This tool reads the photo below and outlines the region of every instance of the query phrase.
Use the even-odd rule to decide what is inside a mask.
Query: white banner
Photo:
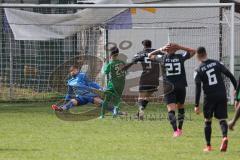
[[[9,24],[11,28],[14,35],[15,40],[44,40],[59,39],[63,39],[74,34],[84,28],[97,24],[103,24],[113,17],[126,10],[121,8],[117,9],[116,8],[110,9],[106,9],[102,8],[98,9],[90,8],[81,10],[76,13],[72,14],[43,14],[14,9],[5,8],[5,13]],[[98,4],[130,4],[133,2],[130,0],[99,0],[95,2]]]

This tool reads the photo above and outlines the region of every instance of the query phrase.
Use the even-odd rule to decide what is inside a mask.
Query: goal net
[[[146,39],[152,40],[153,48],[158,48],[169,42],[172,42],[195,48],[199,46],[205,46],[210,57],[222,61],[227,67],[233,71],[233,31],[232,4],[168,5],[145,5],[145,9],[140,5],[88,5],[65,5],[65,7],[60,5],[7,5],[1,4],[0,9],[0,98],[1,101],[15,100],[34,101],[44,101],[53,99],[63,95],[66,91],[66,82],[68,78],[68,70],[71,65],[78,65],[81,70],[86,71],[92,80],[97,82],[102,86],[106,86],[106,78],[101,73],[104,58],[108,56],[109,47],[116,46],[120,49],[120,58],[126,62],[130,62],[134,55],[143,49],[141,42]],[[193,73],[199,62],[193,58],[185,62],[186,73],[188,82],[187,95],[187,101],[191,103],[194,99],[194,86]],[[137,65],[129,70],[127,77],[126,84],[128,88],[135,87],[138,85],[138,79],[142,71],[141,66]],[[225,82],[229,91],[230,86],[228,81]]]

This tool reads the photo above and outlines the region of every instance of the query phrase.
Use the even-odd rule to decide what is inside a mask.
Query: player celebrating
[[[212,150],[211,143],[211,135],[212,129],[211,127],[213,114],[219,121],[223,137],[222,142],[220,147],[220,151],[225,152],[227,149],[228,140],[227,136],[228,130],[228,126],[226,120],[228,116],[227,113],[227,97],[224,82],[222,77],[222,73],[228,77],[231,81],[236,90],[237,83],[234,77],[219,61],[208,59],[206,51],[204,47],[199,47],[197,50],[197,59],[201,62],[200,66],[196,69],[195,76],[196,91],[195,106],[195,111],[198,115],[200,110],[199,107],[199,103],[201,91],[201,83],[203,83],[204,98],[203,109],[204,116],[205,120],[205,126],[204,130],[205,134],[205,138],[207,145],[204,149],[205,152],[208,152]]]
[[[148,58],[148,53],[149,53],[155,50],[156,49],[152,49],[152,42],[149,40],[144,40],[143,39],[142,44],[144,47],[143,51],[140,52],[136,54],[132,60],[132,62],[126,65],[123,69],[127,70],[128,69],[133,65],[139,62],[141,63],[143,71],[140,78],[139,86],[139,90],[138,103],[139,109],[137,115],[138,119],[143,120],[144,118],[144,110],[146,107],[149,101],[149,97],[156,91],[159,84],[159,73],[160,75],[159,63],[153,62]],[[162,54],[164,53],[158,52],[158,54]]]
[[[125,85],[125,79],[126,75],[125,71],[122,70],[122,68],[125,64],[126,63],[118,59],[119,50],[117,47],[113,47],[111,48],[110,49],[110,55],[111,61],[104,65],[103,70],[104,74],[106,74],[110,77],[107,83],[106,95],[104,101],[102,105],[102,108],[100,118],[104,118],[105,110],[108,105],[108,103],[112,101],[114,106],[113,116],[114,115],[115,117],[118,113],[119,115],[119,107],[121,100],[122,93]],[[124,114],[124,112],[120,113],[123,114]]]
[[[68,89],[67,93],[65,97],[65,100],[67,103],[61,106],[53,105],[52,104],[52,109],[56,111],[60,111],[67,110],[71,109],[73,106],[82,105],[84,105],[88,103],[92,103],[98,105],[96,106],[101,106],[102,102],[102,99],[96,94],[91,92],[90,88],[101,89],[101,87],[95,82],[90,81],[85,73],[79,71],[78,66],[71,66],[69,70],[70,74],[72,77],[72,78],[68,80],[67,85],[68,85]]]
[[[239,118],[240,116],[240,76],[239,78],[238,85],[236,90],[235,105],[235,109],[236,109],[234,117],[228,124],[230,130],[234,130],[233,129],[235,125],[235,124]]]
[[[177,44],[171,43],[170,43],[159,49],[152,52],[148,55],[151,60],[159,61],[161,64],[165,72],[163,76],[164,80],[173,84],[174,88],[171,92],[166,95],[165,94],[164,100],[166,101],[168,110],[168,117],[173,129],[174,133],[173,132],[173,137],[177,137],[182,135],[182,128],[184,120],[185,114],[184,106],[186,94],[187,81],[186,78],[184,63],[187,59],[189,59],[194,56],[196,51],[194,49],[181,46]],[[178,109],[178,125],[177,127],[177,122],[175,114],[175,109]],[[183,50],[187,52],[180,54],[179,54],[174,53],[179,50]],[[160,51],[167,53],[164,55],[155,55]]]

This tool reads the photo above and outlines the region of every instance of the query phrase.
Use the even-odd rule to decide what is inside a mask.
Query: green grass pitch
[[[229,133],[229,145],[228,152],[222,154],[219,150],[221,139],[220,128],[216,120],[213,121],[212,143],[214,151],[210,153],[203,153],[204,142],[203,129],[204,124],[202,115],[198,116],[193,113],[192,106],[188,106],[188,110],[186,114],[188,120],[184,123],[184,132],[182,137],[176,138],[172,138],[172,130],[168,121],[164,118],[160,120],[152,120],[140,121],[128,119],[114,119],[109,116],[103,120],[96,119],[87,121],[81,121],[69,122],[58,119],[50,108],[50,104],[32,104],[28,103],[24,104],[13,104],[1,103],[0,108],[0,160],[23,160],[27,159],[32,160],[95,160],[169,160],[173,159],[182,160],[234,160],[239,159],[240,151],[240,123],[236,125],[235,131]],[[147,112],[148,114],[156,112],[160,107],[162,114],[166,114],[165,106],[159,106],[153,105],[148,107]],[[233,111],[230,111],[229,117],[233,117]],[[129,112],[134,113],[133,108]]]

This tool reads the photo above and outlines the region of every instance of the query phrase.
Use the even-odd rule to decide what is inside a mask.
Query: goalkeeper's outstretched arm
[[[67,93],[65,97],[65,101],[67,101],[71,100],[72,96],[74,93],[74,91],[72,87],[70,86],[68,86]]]

